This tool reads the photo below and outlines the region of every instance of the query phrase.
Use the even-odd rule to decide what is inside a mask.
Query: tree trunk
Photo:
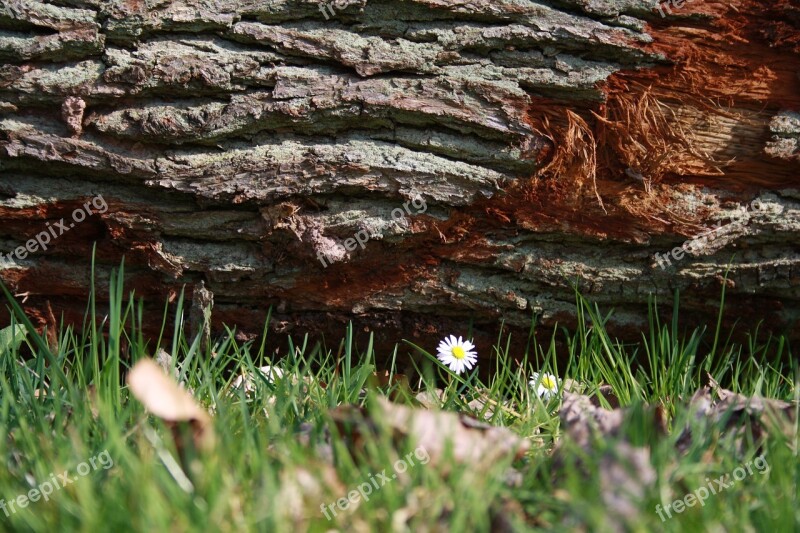
[[[713,323],[727,271],[729,320],[765,319],[772,330],[800,336],[796,325],[800,311],[800,194],[797,175],[800,156],[800,7],[796,0],[685,1],[616,0],[340,0],[324,5],[315,0],[57,0],[49,3],[3,0],[0,10],[0,230],[0,274],[42,325],[60,319],[81,321],[89,291],[91,251],[96,242],[99,293],[105,291],[108,270],[125,256],[129,287],[153,306],[146,325],[159,328],[163,298],[202,281],[214,297],[213,324],[235,324],[246,339],[261,332],[267,308],[274,306],[273,327],[280,331],[337,331],[349,319],[389,341],[464,331],[471,320],[479,343],[490,343],[500,323],[526,331],[534,314],[546,325],[575,321],[575,287],[606,310],[613,307],[616,334],[635,337],[645,324],[649,296],[669,304],[679,288],[685,317]],[[709,238],[692,240],[689,253],[675,247],[722,224]],[[72,216],[77,209],[89,214],[83,222]]]

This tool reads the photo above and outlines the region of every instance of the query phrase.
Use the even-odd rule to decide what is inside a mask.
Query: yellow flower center
[[[466,354],[464,349],[460,346],[454,346],[451,350],[452,354],[455,358],[460,360],[465,358]]]
[[[554,378],[550,376],[544,376],[541,380],[541,385],[545,387],[546,389],[551,390],[555,389],[557,386],[556,382]]]

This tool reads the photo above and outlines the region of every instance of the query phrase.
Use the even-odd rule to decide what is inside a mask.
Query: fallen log
[[[769,330],[797,337],[800,308],[800,192],[797,175],[800,152],[800,7],[792,0],[712,2],[633,0],[450,0],[222,1],[58,0],[52,3],[6,0],[0,8],[0,276],[42,326],[61,317],[80,322],[85,310],[92,247],[96,244],[99,295],[104,294],[108,273],[125,256],[129,287],[153,307],[151,328],[160,327],[163,299],[202,282],[213,293],[215,330],[232,323],[246,339],[261,333],[267,308],[274,307],[272,327],[281,332],[336,332],[350,319],[389,342],[460,331],[473,322],[479,348],[493,341],[500,322],[525,332],[535,314],[542,325],[575,323],[575,288],[607,310],[613,306],[615,333],[635,339],[645,324],[648,298],[668,303],[679,289],[686,320],[714,323],[722,284],[727,283],[728,323],[764,320]]]

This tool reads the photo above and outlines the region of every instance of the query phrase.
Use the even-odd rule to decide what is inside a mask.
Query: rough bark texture
[[[795,0],[691,2],[679,9],[650,0],[342,0],[327,5],[311,0],[214,1],[210,0],[59,0],[49,3],[2,0],[0,20],[0,253],[9,253],[99,194],[110,206],[56,238],[46,250],[0,261],[0,274],[44,325],[52,313],[76,320],[83,315],[92,245],[96,242],[101,292],[107,270],[125,255],[130,286],[158,309],[165,296],[202,281],[214,295],[213,324],[237,324],[244,336],[260,333],[266,309],[275,305],[274,326],[280,331],[338,331],[349,318],[391,340],[462,330],[473,319],[479,345],[490,342],[499,322],[525,329],[537,313],[545,325],[574,320],[574,283],[590,299],[615,310],[621,336],[643,327],[648,296],[669,302],[680,288],[687,316],[712,320],[727,267],[732,318],[765,318],[774,330],[791,332],[800,314],[800,196],[797,173],[800,156],[800,8]],[[661,269],[657,258],[691,237],[732,219],[716,240]],[[357,233],[370,239],[352,251],[345,244]],[[151,326],[160,326],[160,312],[153,312]],[[758,197],[758,209],[743,209]]]

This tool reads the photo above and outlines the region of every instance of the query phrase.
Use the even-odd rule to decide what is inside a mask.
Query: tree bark
[[[500,323],[525,331],[536,314],[543,325],[574,322],[574,287],[607,310],[613,307],[616,334],[636,337],[645,324],[648,297],[668,303],[679,289],[686,318],[713,323],[727,271],[728,321],[764,319],[771,330],[798,337],[800,308],[800,193],[797,174],[800,157],[800,8],[795,0],[664,3],[644,0],[340,0],[326,5],[313,0],[114,0],[59,0],[49,3],[3,0],[0,9],[0,249],[0,275],[42,325],[60,315],[79,322],[85,310],[92,245],[96,243],[100,294],[109,269],[125,255],[129,286],[157,310],[165,297],[202,281],[213,294],[213,323],[235,324],[246,339],[261,332],[267,307],[274,306],[273,327],[280,331],[336,331],[349,319],[391,341],[462,331],[472,321],[479,344],[491,342]],[[99,195],[108,205],[31,254],[13,252]],[[669,252],[721,224],[714,240],[694,241],[692,253]],[[147,326],[160,327],[161,312],[152,312]]]

